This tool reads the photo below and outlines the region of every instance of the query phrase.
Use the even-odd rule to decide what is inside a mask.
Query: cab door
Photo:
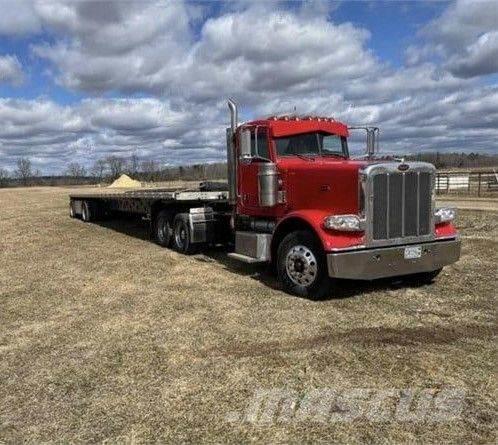
[[[247,137],[247,142],[249,142],[249,137],[243,134],[245,130],[250,132],[250,153],[244,155],[239,151],[240,155],[238,160],[239,164],[238,173],[238,193],[239,197],[238,204],[238,213],[248,215],[264,215],[268,210],[259,206],[258,191],[258,175],[260,163],[271,161],[268,136],[268,128],[264,126],[251,126],[242,128],[244,129],[238,134],[240,138]],[[243,144],[239,139],[239,147]]]

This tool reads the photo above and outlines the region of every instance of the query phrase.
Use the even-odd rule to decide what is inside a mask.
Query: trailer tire
[[[277,254],[277,270],[278,278],[285,291],[290,294],[308,298],[314,300],[318,300],[328,296],[331,289],[331,281],[328,275],[325,257],[323,250],[313,235],[310,231],[300,230],[292,232],[285,236],[278,247]]]
[[[72,201],[70,201],[69,208],[69,214],[70,218],[76,218],[76,213],[74,207],[74,202]]]
[[[82,210],[81,217],[82,221],[86,222],[87,223],[92,221],[93,219],[93,209],[89,201],[83,201],[82,204]]]
[[[153,230],[153,235],[155,242],[159,245],[163,247],[170,247],[173,237],[173,231],[171,223],[171,217],[170,213],[166,210],[161,210],[156,216],[154,221]]]
[[[191,243],[191,233],[189,219],[189,215],[185,213],[180,213],[175,216],[173,224],[173,237],[172,244],[175,251],[188,255],[194,254],[197,250],[197,246]]]

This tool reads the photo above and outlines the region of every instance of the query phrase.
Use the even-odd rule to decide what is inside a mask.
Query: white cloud
[[[153,2],[111,1],[107,2],[42,2],[37,5],[38,14],[45,24],[59,32],[64,38],[51,45],[35,45],[34,50],[35,54],[52,62],[58,69],[58,82],[68,88],[92,92],[100,92],[108,90],[158,92],[162,89],[167,88],[183,61],[190,45],[189,15],[184,4],[180,2],[161,3]]]
[[[22,83],[24,79],[24,76],[21,64],[16,56],[10,55],[0,56],[0,83],[9,83],[14,85],[18,85]]]
[[[115,2],[98,4],[84,2],[66,4],[42,3],[37,6],[38,13],[45,24],[56,29],[68,38],[50,45],[38,45],[34,47],[35,54],[52,62],[58,69],[58,82],[69,88],[91,92],[114,90],[125,92],[139,91],[162,95],[176,95],[202,101],[216,99],[221,95],[233,94],[247,98],[255,94],[261,95],[276,90],[312,91],[328,85],[332,82],[356,79],[377,68],[375,57],[364,47],[370,33],[347,23],[336,25],[308,6],[298,13],[275,9],[273,4],[257,4],[245,9],[209,19],[201,26],[199,39],[195,41],[188,8],[182,3],[144,3]]]
[[[385,150],[407,153],[420,149],[489,151],[496,147],[498,136],[498,92],[496,86],[484,86],[473,78],[496,70],[496,26],[491,11],[485,14],[473,4],[451,3],[445,12],[424,30],[425,45],[411,47],[407,52],[408,66],[394,67],[376,57],[369,49],[370,32],[353,24],[330,22],[322,8],[328,4],[308,4],[288,11],[279,3],[240,2],[226,5],[213,17],[204,20],[204,6],[172,2],[85,2],[41,1],[33,4],[30,10],[41,27],[50,33],[50,38],[33,46],[34,54],[46,60],[58,83],[64,87],[89,94],[87,98],[73,105],[62,106],[47,98],[36,100],[0,100],[0,159],[11,167],[19,155],[29,155],[46,171],[62,171],[67,163],[75,160],[89,165],[97,158],[112,154],[127,156],[134,152],[144,159],[153,158],[165,164],[201,162],[224,159],[225,127],[229,119],[224,98],[234,95],[242,105],[242,118],[292,111],[334,116],[348,123],[375,123],[381,126]],[[111,98],[120,95],[131,98]]]
[[[2,0],[0,4],[1,9],[0,20],[0,35],[12,35],[17,36],[27,34],[38,33],[41,29],[41,22],[35,10],[32,2],[21,0]]]
[[[484,33],[473,43],[465,48],[463,54],[455,55],[451,56],[447,64],[449,70],[459,76],[466,78],[495,73],[498,73],[498,31]]]
[[[442,57],[445,67],[456,76],[467,78],[490,74],[498,72],[498,5],[496,0],[458,0],[447,8],[442,15],[424,27],[423,34],[429,39],[429,43],[421,48],[410,48],[408,52],[408,59],[430,56],[434,54]]]
[[[0,158],[5,166],[13,167],[18,156],[28,156],[46,172],[61,172],[67,163],[75,160],[90,166],[95,159],[111,154],[127,156],[134,152],[144,159],[152,157],[160,162],[172,164],[188,161],[188,155],[197,162],[220,160],[224,157],[224,130],[223,119],[215,108],[200,110],[193,106],[175,107],[168,101],[144,98],[140,99],[87,99],[75,106],[61,106],[47,99],[34,100],[0,99]]]

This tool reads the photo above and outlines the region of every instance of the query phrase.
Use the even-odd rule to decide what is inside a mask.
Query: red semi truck
[[[228,253],[230,257],[247,263],[270,262],[274,267],[283,289],[289,293],[318,299],[330,294],[333,279],[371,280],[384,277],[405,276],[429,283],[446,265],[456,262],[460,255],[460,240],[453,224],[455,210],[448,208],[435,209],[434,193],[435,167],[427,163],[380,159],[374,154],[378,141],[378,128],[367,128],[367,154],[359,159],[349,158],[348,139],[352,128],[331,118],[311,116],[275,116],[239,124],[237,106],[233,100],[228,100],[232,124],[227,130],[227,151],[228,183],[225,188],[206,183],[197,189],[141,189],[111,193],[97,192],[70,194],[70,215],[88,223],[110,214],[134,213],[150,221],[151,234],[158,244],[188,255],[206,246],[223,243],[234,246],[234,252]]]

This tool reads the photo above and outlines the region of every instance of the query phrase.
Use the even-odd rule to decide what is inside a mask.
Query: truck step
[[[228,253],[227,256],[236,260],[243,262],[252,264],[257,263],[263,263],[267,261],[265,260],[252,257],[237,253]]]

